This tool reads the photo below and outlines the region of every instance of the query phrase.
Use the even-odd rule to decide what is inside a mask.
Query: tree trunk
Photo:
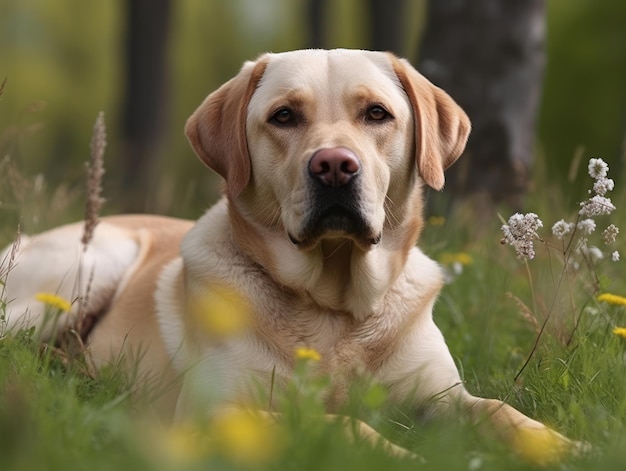
[[[419,68],[431,81],[445,90],[462,106],[472,120],[473,128],[465,154],[447,173],[447,187],[455,202],[473,195],[493,205],[503,202],[515,209],[520,209],[527,189],[534,148],[535,125],[538,111],[545,60],[545,0],[430,0],[425,33],[422,43]]]
[[[127,0],[126,44],[125,93],[123,108],[122,129],[124,144],[124,174],[122,178],[123,203],[125,211],[140,212],[152,209],[150,203],[154,194],[154,186],[160,155],[166,110],[165,90],[166,86],[166,50],[169,28],[170,0]]]
[[[308,24],[309,28],[308,47],[313,48],[324,48],[326,43],[325,37],[326,33],[324,28],[325,22],[325,16],[326,4],[325,0],[309,0],[308,5]]]
[[[368,0],[369,7],[370,19],[371,49],[376,50],[393,52],[403,57],[405,48],[404,41],[406,30],[404,20],[407,10],[407,0]]]
[[[403,56],[405,32],[404,20],[408,5],[407,0],[368,0],[366,4],[368,9],[369,16],[369,44],[362,46],[374,50],[391,51]],[[326,27],[326,17],[330,3],[326,0],[308,0],[308,24],[309,30],[308,47],[317,48],[327,47],[328,41]]]

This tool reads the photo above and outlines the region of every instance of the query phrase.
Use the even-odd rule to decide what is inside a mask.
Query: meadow
[[[401,409],[387,406],[385,390],[374,386],[355,387],[355,396],[344,412],[357,415],[415,454],[413,458],[395,458],[374,447],[348,438],[339,425],[323,420],[321,399],[325,381],[309,374],[316,360],[314,352],[303,352],[290,388],[280,396],[282,417],[274,428],[267,428],[252,415],[234,413],[210,422],[165,426],[145,413],[146,392],[136,392],[131,374],[114,365],[95,373],[90,369],[89,356],[77,341],[57,346],[44,343],[34,331],[7,332],[2,325],[5,304],[0,304],[0,470],[91,469],[176,470],[180,469],[361,470],[447,469],[476,471],[510,469],[623,470],[626,460],[626,330],[626,286],[622,261],[611,260],[623,245],[619,233],[615,242],[602,240],[601,232],[610,225],[625,228],[626,219],[620,205],[626,193],[618,184],[609,192],[617,209],[610,214],[580,214],[580,203],[610,190],[591,187],[600,180],[587,172],[588,156],[582,156],[569,171],[571,178],[590,188],[591,193],[570,194],[570,189],[551,185],[538,169],[527,207],[542,219],[544,228],[518,216],[526,232],[520,234],[505,212],[478,227],[469,213],[462,217],[429,216],[420,246],[441,263],[449,277],[434,313],[469,390],[476,395],[503,399],[526,414],[548,424],[565,435],[591,445],[587,453],[553,459],[549,443],[522,443],[523,454],[514,454],[493,436],[481,434],[461,416],[440,420],[407,416]],[[63,205],[47,194],[59,194],[59,190],[25,191],[37,186],[36,177],[20,175],[5,162],[1,177],[4,189],[0,212],[22,210],[27,218],[39,213],[49,227],[66,220],[67,214],[79,214],[83,199],[78,190],[63,190]],[[533,241],[534,258],[523,259],[507,243],[507,234],[522,256],[528,256],[528,242]],[[18,232],[1,218],[3,235]],[[5,259],[0,272],[0,295],[8,264]],[[591,224],[579,224],[584,219],[593,219],[598,228],[587,234]],[[552,234],[552,225],[563,218],[564,222]],[[502,233],[503,222],[509,226],[509,234]],[[51,302],[51,310],[64,308]]]

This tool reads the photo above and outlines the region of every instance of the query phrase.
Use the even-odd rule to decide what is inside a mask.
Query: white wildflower
[[[608,192],[614,190],[614,180],[607,178],[600,178],[596,180],[593,186],[593,190],[597,195],[604,196]]]
[[[607,163],[603,159],[599,158],[593,158],[589,160],[588,167],[588,172],[591,177],[597,180],[599,179],[606,178],[609,168]]]
[[[611,259],[614,263],[615,262],[619,261],[620,257],[619,253],[618,251],[614,251],[611,255]]]
[[[581,231],[582,235],[589,235],[594,232],[596,228],[596,224],[594,220],[592,219],[584,219],[579,222],[577,226],[578,230]]]
[[[594,246],[590,246],[588,250],[588,252],[591,257],[594,261],[600,260],[604,258],[604,256],[602,252],[599,248]]]
[[[579,248],[578,252],[579,252],[590,259],[595,262],[604,258],[602,251],[598,247],[592,246],[586,246],[584,245]]]
[[[611,224],[602,232],[602,236],[604,241],[607,245],[614,243],[618,234],[619,234],[619,228],[614,225],[615,224]]]
[[[609,198],[603,197],[605,196],[596,195],[584,202],[580,203],[581,208],[578,213],[583,216],[587,216],[591,217],[610,214],[614,210],[616,209]]]
[[[536,231],[544,225],[535,213],[528,213],[524,215],[517,213],[509,218],[508,223],[502,226],[505,242],[514,247],[516,253],[519,258],[533,259],[535,255],[533,240],[539,237]]]
[[[552,234],[559,239],[563,239],[565,235],[571,233],[575,224],[566,222],[562,219],[556,222],[552,227]]]

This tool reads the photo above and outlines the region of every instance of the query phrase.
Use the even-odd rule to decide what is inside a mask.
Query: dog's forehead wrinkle
[[[324,95],[340,93],[344,95],[349,94],[355,87],[360,88],[366,86],[372,90],[377,89],[381,95],[386,95],[390,89],[402,90],[400,84],[387,57],[381,53],[369,51],[352,51],[342,50],[324,51],[312,50],[302,55],[298,54],[282,53],[271,55],[266,71],[259,85],[260,89],[271,87],[278,93],[283,93],[287,90],[296,90],[304,86],[315,92],[315,98],[319,99],[320,95]]]

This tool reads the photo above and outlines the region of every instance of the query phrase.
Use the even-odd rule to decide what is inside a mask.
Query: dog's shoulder
[[[430,293],[437,294],[443,286],[444,282],[444,276],[440,265],[427,255],[418,247],[413,247],[410,251],[399,282],[413,293],[420,298]]]

